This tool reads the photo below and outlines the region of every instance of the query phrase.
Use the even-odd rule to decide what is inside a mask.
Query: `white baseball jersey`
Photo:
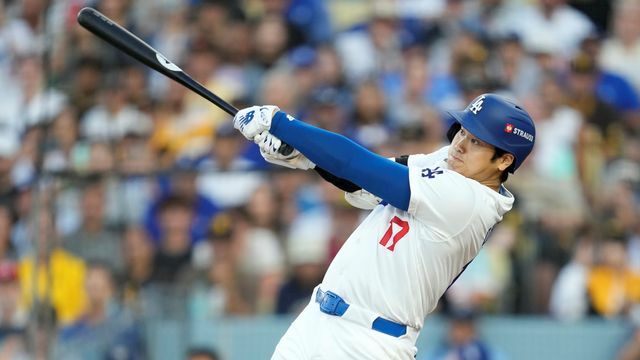
[[[439,299],[465,266],[476,256],[491,229],[512,206],[515,197],[503,187],[499,193],[476,181],[449,170],[446,161],[448,146],[430,154],[410,156],[408,162],[411,197],[408,211],[402,211],[390,205],[378,204],[347,240],[329,267],[321,285],[322,290],[330,290],[338,294],[348,303],[369,309],[385,318],[421,330],[425,317],[436,307]]]

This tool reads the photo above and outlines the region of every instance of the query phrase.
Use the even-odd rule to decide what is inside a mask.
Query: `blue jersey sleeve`
[[[408,210],[410,197],[409,174],[408,167],[373,153],[345,137],[307,124],[289,117],[283,112],[279,112],[273,117],[270,132],[274,135],[298,150],[318,166],[336,176],[350,181],[384,200],[395,207],[404,211]]]

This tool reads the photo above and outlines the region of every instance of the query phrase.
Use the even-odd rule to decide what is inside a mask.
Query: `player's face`
[[[501,172],[509,167],[513,160],[512,154],[506,154],[496,159],[492,160],[495,153],[495,148],[491,145],[479,139],[462,127],[455,136],[449,149],[447,162],[450,169],[457,172],[466,177],[473,179],[482,183],[491,183],[500,178]]]

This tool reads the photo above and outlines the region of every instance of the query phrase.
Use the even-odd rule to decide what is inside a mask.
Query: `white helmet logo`
[[[484,94],[483,96],[482,96],[474,101],[469,107],[469,111],[477,115],[477,114],[482,108],[483,102],[485,98]]]
[[[156,57],[159,63],[164,67],[169,70],[174,71],[182,71],[179,67],[167,59],[162,55],[158,53],[156,53]]]

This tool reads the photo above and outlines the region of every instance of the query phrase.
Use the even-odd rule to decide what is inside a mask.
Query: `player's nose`
[[[455,143],[454,144],[454,149],[460,153],[462,153],[464,152],[466,148],[466,143],[465,145],[466,139],[460,139]]]

